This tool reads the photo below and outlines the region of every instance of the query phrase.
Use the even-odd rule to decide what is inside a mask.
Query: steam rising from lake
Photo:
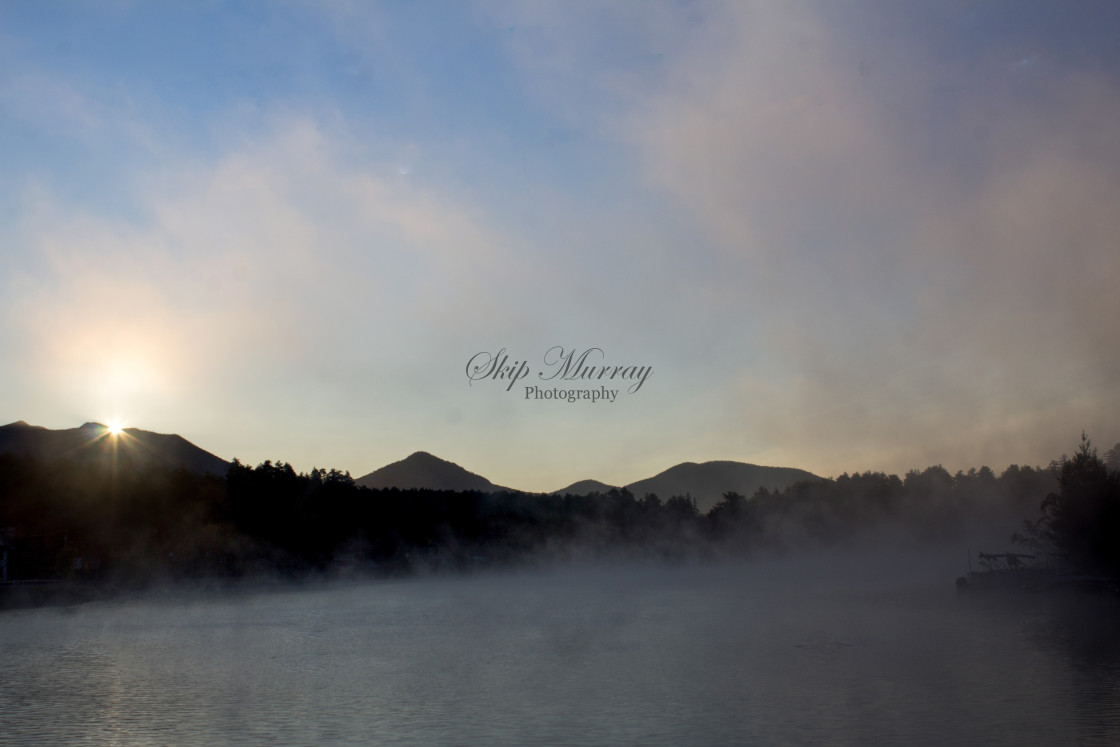
[[[2,732],[18,744],[555,744],[998,743],[1017,744],[1116,743],[1120,738],[1120,647],[1112,634],[1119,606],[1111,599],[992,598],[956,594],[952,579],[962,571],[963,552],[946,555],[823,555],[749,564],[572,566],[296,588],[280,587],[217,592],[179,591],[74,607],[0,613]]]

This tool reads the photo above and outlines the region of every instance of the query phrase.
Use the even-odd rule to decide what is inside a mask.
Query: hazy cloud
[[[1115,71],[1042,66],[1043,55],[1012,62],[998,42],[965,65],[946,61],[943,38],[883,34],[886,23],[870,29],[842,25],[822,3],[658,5],[659,24],[634,24],[667,50],[662,65],[612,107],[585,96],[620,140],[634,148],[641,173],[686,213],[719,253],[710,282],[715,293],[733,295],[740,315],[754,322],[747,337],[736,323],[714,318],[708,333],[730,347],[756,346],[756,361],[736,374],[727,403],[752,435],[743,446],[768,452],[784,463],[813,464],[823,470],[973,460],[977,452],[997,463],[1015,454],[1041,459],[1083,428],[1108,432],[1120,410],[1120,397],[1110,385],[1117,368],[1115,336],[1120,260],[1114,240],[1120,226],[1117,146],[1107,134],[1120,102]],[[528,71],[574,84],[605,50],[586,47],[599,28],[610,39],[613,19],[577,11],[558,21],[551,5],[536,28],[550,30],[545,56],[517,50]],[[1026,448],[1023,431],[1048,434]]]
[[[116,89],[105,72],[39,64],[17,51],[0,83],[1,126],[42,126],[46,141],[0,182],[20,222],[0,231],[18,250],[5,257],[6,355],[23,363],[4,380],[20,396],[18,417],[64,427],[96,408],[126,407],[144,427],[182,431],[225,457],[276,458],[366,471],[422,447],[503,483],[545,490],[588,477],[623,484],[687,459],[736,459],[829,472],[1046,461],[1069,449],[1082,428],[1102,442],[1116,437],[1120,255],[1120,145],[1111,131],[1120,117],[1120,60],[1091,7],[1056,22],[1048,5],[904,6],[892,3],[481,3],[444,14],[344,3],[284,5],[268,29],[205,68],[237,72],[219,90],[162,88],[196,69],[191,53]],[[468,386],[460,371],[471,353],[501,347],[534,360],[554,345],[603,347],[611,358],[656,366],[642,396],[610,410],[532,405]],[[287,28],[306,30],[281,75]],[[226,27],[222,39],[239,40],[256,16]]]

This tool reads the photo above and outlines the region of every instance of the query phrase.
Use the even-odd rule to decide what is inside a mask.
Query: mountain
[[[750,498],[760,486],[772,490],[780,490],[795,482],[821,479],[806,471],[792,468],[769,467],[730,461],[713,461],[699,464],[689,462],[674,466],[655,476],[626,485],[626,489],[639,498],[653,492],[663,500],[676,495],[691,495],[696,501],[699,510],[704,513],[721,500],[725,492],[736,492]],[[371,488],[423,488],[439,490],[492,492],[512,489],[494,485],[488,479],[425,452],[416,452],[404,460],[388,465],[357,479],[356,484]],[[551,494],[589,495],[595,493],[605,494],[614,487],[595,480],[582,480]]]
[[[796,482],[822,479],[809,472],[795,468],[769,467],[731,461],[712,461],[699,464],[691,462],[683,463],[670,468],[653,477],[637,481],[625,487],[638,498],[652,492],[664,500],[676,495],[689,495],[696,500],[699,511],[704,513],[721,500],[725,492],[735,492],[749,498],[762,486],[770,490],[780,490]]]
[[[230,464],[175,434],[161,434],[130,427],[115,435],[103,424],[89,422],[78,428],[54,430],[18,421],[0,427],[0,453],[26,454],[45,460],[68,459],[79,461],[99,461],[122,469],[156,465],[185,468],[197,473],[225,474]],[[806,471],[792,468],[769,467],[731,461],[711,461],[699,464],[690,462],[674,466],[652,477],[629,484],[624,487],[638,498],[653,492],[663,500],[676,495],[692,495],[703,514],[732,491],[750,498],[760,487],[780,491],[794,482],[821,479]],[[453,463],[421,451],[358,478],[355,483],[364,487],[488,492],[515,491],[498,485]],[[608,492],[614,487],[595,480],[582,480],[552,493],[579,495]]]
[[[114,464],[119,468],[137,468],[155,465],[171,467],[182,467],[194,472],[224,475],[228,469],[229,463],[191,443],[178,435],[161,434],[130,427],[115,436],[105,425],[89,422],[77,428],[54,430],[17,421],[0,427],[0,452],[33,456],[46,461],[66,459],[82,462],[101,462],[107,465]]]
[[[472,473],[454,463],[436,457],[429,453],[421,451],[414,453],[405,459],[388,465],[359,478],[354,482],[365,487],[379,489],[387,488],[493,492],[511,490],[495,485],[482,476]]]
[[[585,495],[589,495],[595,493],[605,494],[610,490],[616,487],[598,481],[589,479],[579,481],[567,487],[553,492],[553,495],[561,495],[569,494],[574,496]]]

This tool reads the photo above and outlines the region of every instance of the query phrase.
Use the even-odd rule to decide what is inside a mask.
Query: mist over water
[[[6,666],[0,682],[0,733],[10,744],[509,744],[1040,744],[1115,744],[1120,742],[1120,648],[1113,635],[1120,605],[1113,598],[958,595],[953,586],[965,556],[956,549],[942,554],[825,553],[749,563],[580,565],[317,586],[154,593],[121,601],[0,613],[0,655]]]

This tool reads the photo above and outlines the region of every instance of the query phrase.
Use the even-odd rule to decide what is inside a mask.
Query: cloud
[[[354,145],[324,133],[313,121],[297,120],[278,127],[274,135],[208,163],[183,160],[143,179],[144,199],[133,219],[92,215],[40,192],[21,229],[23,249],[41,260],[24,264],[10,282],[6,308],[18,336],[27,386],[41,399],[62,396],[68,412],[87,412],[92,407],[125,407],[151,427],[181,428],[183,402],[197,403],[187,420],[221,419],[223,413],[255,412],[264,420],[343,417],[373,400],[382,413],[407,406],[411,398],[399,376],[423,381],[434,357],[442,364],[445,344],[464,328],[501,312],[487,303],[490,288],[520,266],[504,249],[505,238],[469,209],[386,170],[352,164]]]
[[[773,454],[783,462],[833,470],[947,462],[1045,460],[1080,430],[1114,428],[1120,397],[1108,382],[1115,379],[1117,314],[1120,213],[1111,208],[1120,193],[1120,152],[1108,131],[1120,111],[1120,87],[1113,69],[1014,64],[1002,42],[968,50],[967,65],[945,56],[964,42],[953,26],[941,36],[887,21],[863,28],[822,3],[657,5],[634,25],[644,44],[663,48],[663,65],[645,71],[622,61],[611,67],[607,81],[641,79],[608,104],[611,81],[589,91],[577,85],[607,53],[593,44],[617,30],[611,13],[552,7],[531,17],[547,51],[536,57],[523,45],[514,50],[528,80],[561,80],[554,106],[594,121],[632,151],[638,173],[711,243],[713,255],[690,247],[699,261],[711,264],[710,297],[731,299],[743,324],[714,318],[706,332],[730,350],[753,347],[754,356],[730,353],[723,364],[735,403],[728,410],[752,435],[734,437],[744,450]]]
[[[59,138],[105,147],[106,142],[129,143],[133,147],[140,146],[147,151],[160,150],[160,140],[151,122],[145,119],[151,115],[150,110],[141,115],[140,108],[150,105],[150,101],[142,104],[130,94],[117,88],[74,78],[59,73],[13,65],[5,72],[0,72],[0,116],[19,126],[25,141],[40,139],[57,143]]]
[[[168,96],[165,71],[115,91],[98,72],[51,73],[26,65],[0,76],[0,106],[19,123],[50,126],[50,140],[92,159],[74,164],[57,155],[43,177],[29,158],[2,186],[23,188],[19,227],[5,229],[17,251],[4,255],[5,354],[25,362],[5,380],[36,411],[64,412],[56,426],[88,418],[91,400],[133,408],[143,426],[184,431],[225,456],[291,458],[363,471],[425,448],[505,483],[548,490],[587,476],[624,483],[686,459],[726,458],[802,467],[820,472],[1046,461],[1067,448],[1082,428],[1106,442],[1120,409],[1115,331],[1120,147],[1110,130],[1120,111],[1116,72],[1092,55],[1064,55],[1033,10],[978,34],[971,14],[817,2],[585,4],[488,2],[432,26],[426,16],[343,3],[327,8],[296,4],[294,18],[312,30],[293,85],[273,89],[251,73],[225,92],[198,91],[197,111]],[[468,388],[459,371],[469,356],[485,348],[534,357],[554,345],[603,347],[611,358],[654,365],[656,374],[640,398],[612,410],[537,408]],[[212,69],[264,70],[282,51],[268,35]]]

